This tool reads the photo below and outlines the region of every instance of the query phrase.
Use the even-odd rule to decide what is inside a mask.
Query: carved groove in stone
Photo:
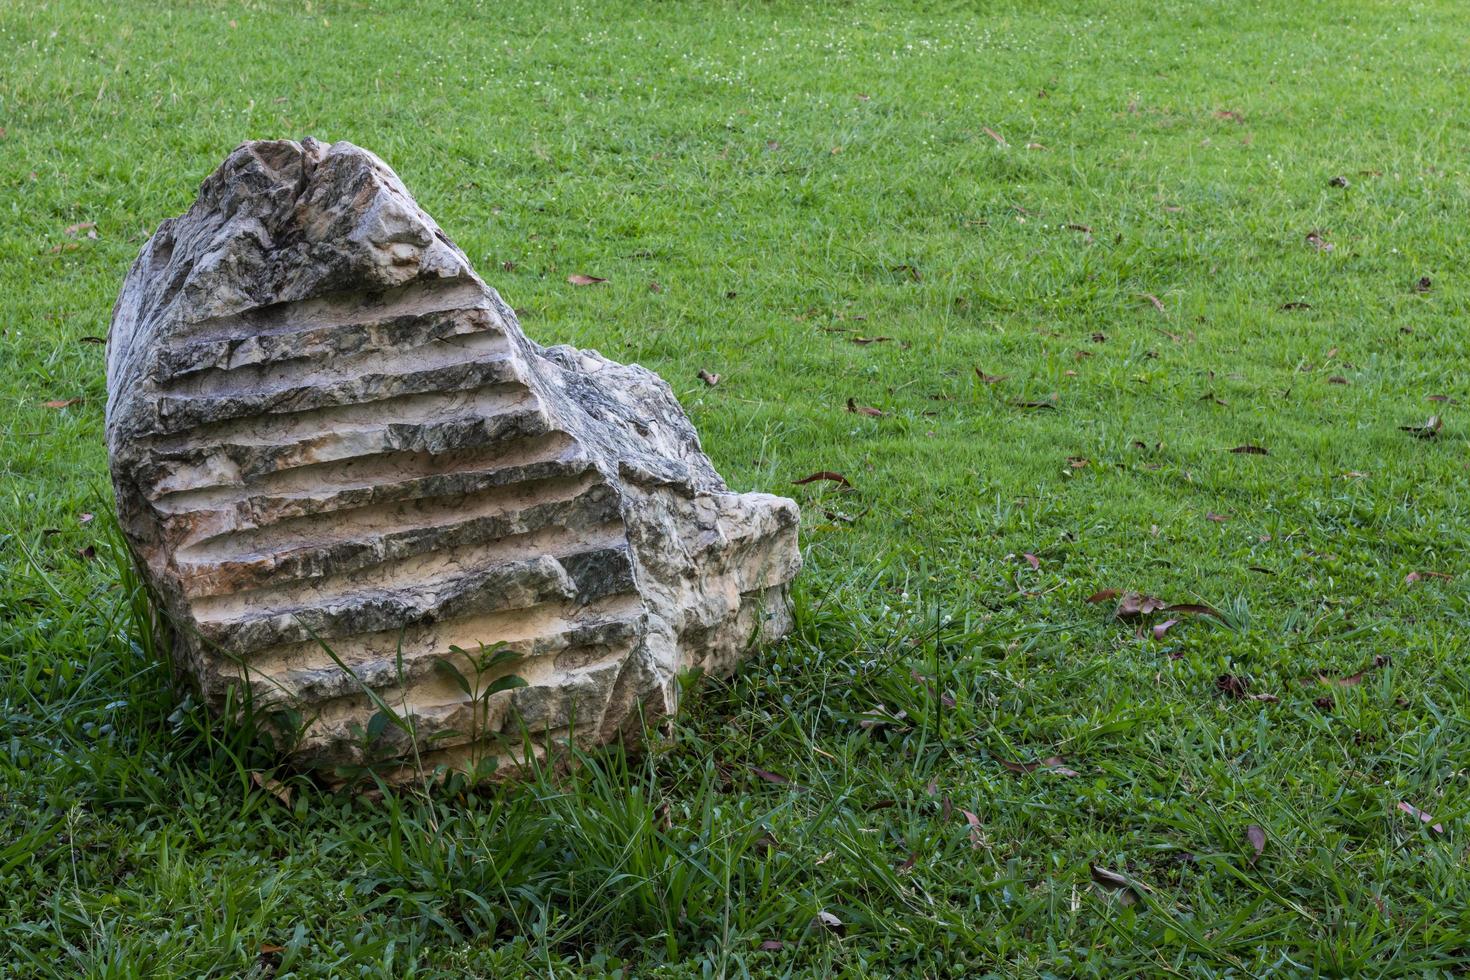
[[[782,497],[728,492],[666,385],[650,372],[569,348],[542,348],[525,338],[512,313],[378,158],[348,143],[245,143],[208,179],[188,214],[165,222],[143,249],[119,296],[109,337],[107,434],[120,520],[141,567],[175,625],[174,659],[216,706],[231,685],[246,684],[257,698],[296,706],[311,720],[296,754],[303,764],[325,766],[407,758],[407,744],[366,745],[361,736],[375,710],[365,686],[415,720],[424,764],[465,767],[487,752],[515,761],[522,724],[534,734],[534,750],[570,736],[587,745],[623,737],[673,708],[680,671],[728,672],[753,644],[779,637],[790,627],[788,585],[798,568],[796,506]],[[500,644],[521,656],[512,670],[528,684],[477,703],[438,665],[446,660],[473,677],[460,651]]]

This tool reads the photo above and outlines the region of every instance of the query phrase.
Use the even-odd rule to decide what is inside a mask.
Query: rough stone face
[[[173,624],[174,662],[216,707],[241,683],[261,702],[295,708],[306,724],[295,758],[307,766],[330,767],[408,758],[414,746],[391,725],[383,731],[367,688],[414,723],[422,765],[464,768],[486,755],[518,761],[525,730],[535,751],[569,738],[590,745],[628,736],[673,708],[680,672],[728,673],[747,650],[790,629],[788,586],[799,567],[796,504],[782,497],[728,492],[666,383],[647,370],[567,347],[543,348],[526,338],[509,308],[379,159],[354,145],[308,140],[242,144],[206,182],[188,214],[163,223],[134,263],[115,307],[107,352],[107,439],[120,521],[140,566]],[[527,686],[485,694],[507,672]]]

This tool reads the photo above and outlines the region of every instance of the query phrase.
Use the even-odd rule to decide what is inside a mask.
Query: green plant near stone
[[[489,748],[510,743],[510,737],[489,732],[490,701],[495,695],[526,686],[526,680],[509,671],[524,658],[501,641],[488,646],[482,643],[473,654],[457,646],[450,646],[451,657],[444,657],[436,661],[435,667],[451,679],[469,700],[471,708],[471,724],[468,731],[452,733],[464,737],[475,747],[466,774],[471,783],[491,776],[499,765],[499,755],[489,753]],[[469,675],[456,663],[456,659],[468,667]],[[525,751],[531,752],[528,739]]]
[[[434,668],[452,680],[468,699],[471,719],[469,731],[440,730],[426,737],[420,735],[416,716],[406,706],[393,704],[359,675],[320,637],[316,641],[337,667],[357,682],[358,692],[375,708],[366,725],[353,724],[360,764],[339,768],[337,775],[354,783],[367,779],[376,780],[409,766],[415,782],[423,787],[448,777],[455,786],[472,785],[494,774],[500,758],[488,750],[513,744],[511,737],[487,732],[491,697],[526,685],[525,681],[508,670],[523,659],[503,642],[481,647],[473,654],[457,646],[450,646],[450,655],[435,661]],[[449,772],[427,770],[422,755],[444,741],[467,736],[477,748],[461,778],[452,778]],[[398,690],[405,689],[401,639],[395,660]],[[525,739],[527,753],[530,749],[529,739]]]

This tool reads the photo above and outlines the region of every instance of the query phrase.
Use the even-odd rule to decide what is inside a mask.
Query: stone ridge
[[[380,160],[356,145],[309,140],[244,143],[207,179],[187,214],[164,222],[144,247],[122,287],[109,333],[106,435],[120,521],[140,567],[172,623],[174,663],[216,708],[241,684],[263,703],[293,706],[307,721],[294,755],[305,766],[397,765],[414,753],[425,767],[467,768],[487,754],[515,763],[527,731],[534,751],[573,738],[584,746],[626,737],[674,708],[680,672],[728,673],[745,652],[790,630],[789,584],[799,568],[797,505],[781,497],[728,491],[666,383],[643,368],[567,347],[542,348],[524,336],[513,313]],[[415,722],[419,745],[375,730],[370,690]],[[521,658],[479,674],[463,654],[498,645]],[[479,690],[510,670],[527,685],[478,699],[462,691],[455,670]]]

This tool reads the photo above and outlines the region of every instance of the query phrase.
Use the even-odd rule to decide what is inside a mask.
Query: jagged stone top
[[[237,315],[269,305],[294,302],[340,290],[391,289],[420,279],[464,279],[481,284],[468,259],[417,204],[392,169],[369,151],[345,141],[329,145],[310,137],[298,143],[289,139],[242,143],[202,185],[198,197],[185,216],[164,220],[137,260],[115,307],[107,364],[114,391],[142,377],[160,325],[169,322],[197,322]],[[137,313],[149,313],[149,323],[130,322]],[[109,398],[109,440],[114,431]]]
[[[197,200],[184,215],[164,221],[133,264],[114,310],[107,353],[108,393],[106,439],[113,456],[127,456],[129,445],[141,438],[168,431],[168,425],[149,413],[157,408],[146,399],[118,399],[117,393],[152,384],[167,368],[150,362],[173,336],[204,323],[217,325],[341,292],[357,295],[453,281],[481,294],[512,344],[533,364],[533,388],[548,384],[585,388],[580,394],[603,405],[575,402],[591,410],[578,426],[593,440],[622,443],[606,449],[650,478],[685,485],[692,493],[727,491],[664,381],[634,365],[620,365],[593,352],[564,347],[543,348],[526,338],[512,310],[479,276],[466,256],[418,205],[395,172],[375,154],[344,140],[329,145],[314,138],[249,142],[239,145],[202,184]],[[680,432],[641,431],[639,417],[647,417],[650,401],[678,421]],[[624,375],[589,387],[583,375],[601,372]],[[629,443],[629,425],[598,425],[603,414],[629,424],[642,437]],[[554,364],[571,371],[534,370]]]

